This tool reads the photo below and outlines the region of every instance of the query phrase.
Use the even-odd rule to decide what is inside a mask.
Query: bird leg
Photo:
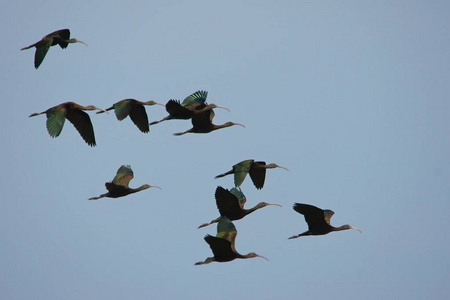
[[[204,227],[205,227],[214,223],[216,223],[220,221],[221,217],[221,216],[213,220],[209,223],[205,223],[199,226],[198,229]]]
[[[209,257],[203,262],[199,262],[195,263],[195,265],[199,265],[208,264],[214,261],[215,261],[214,257]]]
[[[293,239],[303,236],[309,235],[309,231],[310,230],[306,231],[303,233],[289,237],[288,239]]]
[[[189,129],[189,130],[182,132],[172,134],[175,136],[180,136],[185,134],[188,133],[192,132],[192,129]]]
[[[93,197],[88,199],[89,200],[97,200],[101,198],[106,197],[110,194],[108,193],[104,193],[106,194],[103,194],[97,197]]]
[[[100,111],[95,114],[100,114],[106,112],[107,114],[107,111],[114,109],[114,106],[111,107],[104,110],[100,109]]]
[[[234,174],[234,170],[231,170],[227,172],[219,175],[215,176],[215,179],[223,177],[229,175]]]
[[[171,119],[171,116],[170,115],[158,121],[154,121],[148,124],[150,125],[154,125],[167,120]]]

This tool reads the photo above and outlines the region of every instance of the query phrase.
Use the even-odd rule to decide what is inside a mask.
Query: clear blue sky
[[[448,297],[450,272],[448,227],[450,165],[449,150],[450,6],[449,1],[160,1],[110,2],[80,1],[10,1],[3,4],[0,14],[3,45],[0,49],[0,74],[4,112],[1,120],[3,148],[2,205],[0,212],[0,298],[6,299],[432,299]],[[190,129],[190,121],[171,121],[152,126],[150,134],[142,134],[128,119],[118,122],[114,115],[89,113],[95,129],[97,148],[87,146],[69,121],[56,140],[47,135],[44,116],[28,118],[31,113],[43,111],[66,100],[106,108],[124,98],[166,102],[170,99],[181,99],[198,90],[208,90],[208,102],[228,107],[231,111],[216,110],[215,123],[231,121],[245,124],[202,135],[189,134],[175,138],[172,133]],[[217,186],[233,187],[231,176],[215,180],[214,176],[229,170],[234,163],[251,158],[279,164],[291,170],[268,170],[264,190],[256,190],[248,179],[242,186],[249,208],[261,201],[280,203],[283,207],[267,207],[235,223],[238,231],[236,247],[240,253],[257,252],[270,260],[252,259],[198,266],[193,264],[213,254],[202,237],[217,233],[214,225],[197,230],[197,226],[218,216],[213,194]],[[334,210],[333,225],[351,224],[362,230],[288,240],[289,236],[307,230],[303,217],[291,209],[296,201]],[[145,183],[161,186],[119,199],[86,200],[105,192],[104,183],[112,179],[121,164],[131,164],[136,177],[130,183],[134,188]],[[73,44],[64,50],[53,46],[38,70],[33,67],[34,50],[19,50],[60,28],[70,28],[72,35],[90,45]],[[151,121],[167,115],[163,107],[146,107]]]

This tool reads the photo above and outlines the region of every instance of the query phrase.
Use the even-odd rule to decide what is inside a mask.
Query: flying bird
[[[229,111],[229,109],[225,107],[219,106],[215,104],[207,104],[206,100],[208,92],[206,91],[198,91],[185,98],[181,104],[179,100],[169,100],[165,106],[167,111],[169,115],[159,121],[155,121],[150,123],[150,125],[154,125],[167,120],[174,119],[181,119],[185,120],[190,119],[194,116],[205,111],[209,110],[213,108],[220,108]]]
[[[35,67],[37,70],[44,59],[50,47],[58,44],[62,49],[66,49],[69,43],[75,43],[79,42],[87,46],[87,44],[82,41],[78,40],[74,38],[70,38],[70,29],[62,29],[51,33],[45,36],[39,41],[29,46],[23,48],[20,50],[25,50],[33,47],[37,47],[36,48],[34,63]]]
[[[266,169],[273,168],[280,168],[284,169],[288,171],[288,169],[273,163],[266,165],[266,163],[262,161],[255,162],[252,158],[251,160],[246,160],[238,163],[233,166],[232,170],[222,174],[216,176],[215,179],[220,178],[229,175],[234,174],[234,182],[236,187],[240,187],[247,175],[248,172],[254,184],[257,189],[262,189],[265,181]]]
[[[209,245],[213,253],[214,257],[209,257],[204,261],[198,262],[194,265],[199,265],[208,264],[214,261],[219,262],[228,262],[238,258],[243,259],[256,257],[260,257],[269,260],[263,256],[257,254],[253,252],[243,255],[238,253],[235,248],[235,239],[237,235],[237,231],[233,223],[227,218],[223,217],[218,223],[217,229],[217,233],[216,237],[210,235],[206,235],[204,239]]]
[[[108,193],[103,194],[97,197],[92,197],[87,200],[96,200],[105,197],[113,198],[117,198],[121,197],[147,189],[153,187],[161,189],[159,186],[145,184],[137,188],[130,188],[129,183],[133,177],[133,171],[129,165],[122,165],[118,170],[116,175],[112,181],[113,182],[106,182],[105,186],[108,191]]]
[[[98,110],[105,111],[104,109],[96,107],[92,105],[86,106],[82,106],[73,102],[65,102],[51,108],[43,112],[31,114],[29,117],[40,115],[45,113],[47,117],[46,127],[50,136],[54,138],[59,136],[63,128],[66,117],[75,127],[87,144],[91,146],[96,146],[96,144],[93,127],[89,115],[82,110]]]
[[[133,99],[124,99],[114,104],[110,107],[105,110],[108,111],[114,109],[117,119],[120,121],[124,119],[129,115],[134,124],[138,127],[141,132],[145,133],[149,133],[149,126],[148,117],[144,105],[160,105],[164,106],[164,104],[153,101],[149,101],[143,102]],[[101,111],[96,114],[103,113],[103,111]]]
[[[329,210],[323,210],[317,207],[307,204],[295,203],[293,207],[294,210],[303,215],[308,225],[308,230],[300,234],[292,236],[289,239],[297,238],[301,236],[314,235],[324,235],[329,233],[333,231],[339,231],[343,230],[354,229],[360,232],[362,231],[357,228],[353,227],[349,225],[345,225],[338,227],[334,227],[330,225],[330,220],[334,213],[333,211]]]
[[[192,128],[184,132],[174,133],[175,136],[179,136],[188,133],[207,133],[223,128],[229,127],[235,125],[241,126],[245,128],[245,126],[239,123],[227,122],[221,125],[217,125],[212,123],[212,121],[215,115],[214,110],[210,109],[193,116],[191,121],[193,126]]]
[[[257,204],[257,205],[250,209],[244,209],[244,204],[246,201],[245,195],[239,189],[233,188],[229,191],[219,186],[216,189],[215,194],[216,204],[221,216],[213,220],[209,223],[204,223],[197,228],[201,228],[220,221],[221,217],[227,217],[230,221],[239,220],[243,218],[247,215],[259,209],[269,205],[273,205],[281,207],[281,205],[272,203],[261,202]]]

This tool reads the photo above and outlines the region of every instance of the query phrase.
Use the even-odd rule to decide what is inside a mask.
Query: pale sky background
[[[184,1],[172,1],[6,1],[0,11],[2,38],[0,75],[4,113],[0,121],[3,145],[2,208],[0,212],[0,299],[26,299],[444,299],[450,294],[450,248],[448,228],[450,163],[449,150],[450,1]],[[208,90],[208,102],[228,107],[231,111],[216,110],[215,124],[231,121],[245,124],[205,134],[171,135],[191,128],[191,121],[170,121],[153,126],[149,134],[142,134],[128,118],[120,123],[113,115],[90,113],[98,146],[91,149],[68,121],[59,137],[53,140],[45,129],[46,116],[27,117],[66,101],[106,108],[124,98],[159,101],[183,98],[198,90]],[[270,260],[256,258],[194,267],[194,263],[213,255],[203,236],[217,233],[215,224],[198,230],[197,226],[218,216],[213,193],[218,185],[233,188],[232,176],[214,180],[214,176],[231,169],[232,164],[251,158],[279,164],[291,170],[268,170],[264,189],[258,191],[248,179],[241,185],[249,208],[261,201],[276,202],[284,207],[266,207],[234,223],[238,231],[236,247],[240,253],[257,252]],[[363,230],[361,234],[353,230],[288,240],[289,236],[308,229],[303,217],[291,209],[296,201],[335,211],[331,225],[349,224]],[[129,185],[135,188],[145,183],[162,186],[118,199],[86,200],[105,192],[104,183],[111,180],[121,164],[130,164],[136,176]],[[50,32],[69,27],[72,36],[90,45],[72,44],[65,50],[52,46],[38,71],[33,67],[34,49],[19,51]],[[146,107],[151,122],[167,115],[162,106]]]

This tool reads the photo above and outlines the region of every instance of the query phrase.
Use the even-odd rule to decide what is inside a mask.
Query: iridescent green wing
[[[230,194],[231,193],[238,199],[239,203],[239,204],[242,210],[244,207],[245,202],[246,204],[246,198],[244,194],[238,189],[237,188],[233,188],[230,190]]]
[[[36,47],[34,63],[36,69],[38,69],[38,68],[44,59],[51,45],[51,40],[48,40],[42,43],[39,43]]]
[[[242,184],[250,169],[254,161],[255,160],[245,160],[233,166],[235,187],[239,187]]]
[[[183,106],[189,106],[193,104],[204,104],[206,100],[208,92],[206,91],[198,91],[185,98],[183,102],[180,104]]]
[[[55,137],[59,136],[61,132],[65,122],[66,114],[66,110],[62,109],[58,106],[55,107],[50,109],[46,111],[47,120],[46,124],[47,130],[49,134],[51,137]]]
[[[216,237],[224,239],[230,242],[232,250],[235,251],[235,239],[237,235],[237,231],[235,226],[234,225],[227,217],[224,216],[219,220],[217,228],[217,233]]]
[[[133,177],[133,172],[130,166],[128,165],[123,165],[118,169],[117,173],[112,182],[113,183],[117,185],[123,186],[127,188],[129,183],[134,176]]]
[[[131,106],[131,100],[133,99],[126,99],[118,102],[113,105],[114,109],[115,109],[115,113],[118,120],[122,120],[128,116],[130,112]]]

